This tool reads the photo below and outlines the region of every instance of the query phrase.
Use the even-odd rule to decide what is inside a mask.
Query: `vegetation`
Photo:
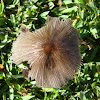
[[[33,99],[40,100],[68,100],[99,100],[100,98],[100,16],[100,0],[48,0],[1,0],[0,7],[0,60],[0,100],[35,100]],[[80,35],[80,48],[82,59],[82,61],[78,72],[75,76],[74,79],[70,80],[66,83],[66,85],[59,89],[38,87],[35,85],[35,81],[27,81],[27,80],[23,78],[21,69],[26,66],[22,64],[18,66],[13,63],[12,60],[12,53],[11,49],[12,47],[12,43],[16,38],[17,34],[19,33],[20,29],[21,26],[25,26],[29,28],[32,31],[41,27],[45,24],[45,21],[47,17],[47,15],[54,17],[59,17],[63,19],[70,18],[73,22],[73,26],[79,31]]]

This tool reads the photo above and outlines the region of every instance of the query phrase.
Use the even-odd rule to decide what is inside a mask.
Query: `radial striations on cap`
[[[64,21],[56,17],[53,18],[48,16],[47,20],[46,21],[46,25],[43,27],[39,29],[34,32],[30,32],[27,28],[22,28],[20,34],[17,38],[13,43],[12,49],[13,53],[12,52],[13,61],[15,64],[19,64],[25,61],[28,61],[29,67],[32,69],[28,70],[26,69],[27,74],[27,78],[35,79],[36,81],[36,85],[39,86],[49,87],[54,88],[58,88],[66,84],[66,81],[73,78],[73,76],[78,69],[79,67],[80,61],[79,44],[79,35],[76,29],[71,26],[72,22],[68,19],[67,19]],[[25,72],[25,69],[24,69],[23,73],[26,78]]]

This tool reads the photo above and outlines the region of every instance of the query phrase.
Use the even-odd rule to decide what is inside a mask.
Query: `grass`
[[[100,1],[98,0],[62,0],[62,2],[59,1],[61,0],[1,0],[0,7],[0,60],[0,100],[35,100],[33,99],[40,100],[68,100],[99,100],[100,98]],[[12,42],[17,39],[16,38],[21,26],[25,26],[29,28],[32,32],[33,31],[43,26],[47,17],[47,15],[54,17],[59,17],[63,19],[70,18],[73,22],[73,26],[79,31],[80,35],[80,50],[82,58],[82,60],[79,71],[75,75],[74,79],[70,80],[66,83],[66,85],[59,89],[38,87],[35,85],[35,81],[27,81],[27,80],[23,78],[21,69],[25,66],[22,64],[18,66],[16,65],[12,62],[12,52],[11,50],[12,46]]]

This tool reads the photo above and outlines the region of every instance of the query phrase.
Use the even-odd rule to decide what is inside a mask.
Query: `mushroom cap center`
[[[50,43],[49,44],[45,44],[44,49],[44,50],[46,54],[50,54],[53,49],[54,49],[54,45]]]

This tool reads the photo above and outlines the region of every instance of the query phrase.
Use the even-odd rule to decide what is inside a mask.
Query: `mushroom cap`
[[[53,18],[53,17],[48,16],[46,21],[46,25],[43,27],[39,29],[34,32],[30,32],[29,29],[25,28],[26,29],[22,28],[21,29],[20,35],[17,37],[16,41],[13,42],[12,49],[12,55],[13,61],[15,64],[19,64],[27,60],[30,68],[30,70],[24,69],[23,73],[26,78],[25,72],[27,72],[27,78],[30,79],[35,79],[36,81],[36,85],[38,86],[42,86],[52,88],[58,88],[66,84],[66,81],[73,78],[73,76],[77,71],[79,67],[80,61],[81,59],[79,49],[79,35],[78,31],[74,28],[72,26],[72,21],[68,19],[67,19],[64,21],[56,17]]]

